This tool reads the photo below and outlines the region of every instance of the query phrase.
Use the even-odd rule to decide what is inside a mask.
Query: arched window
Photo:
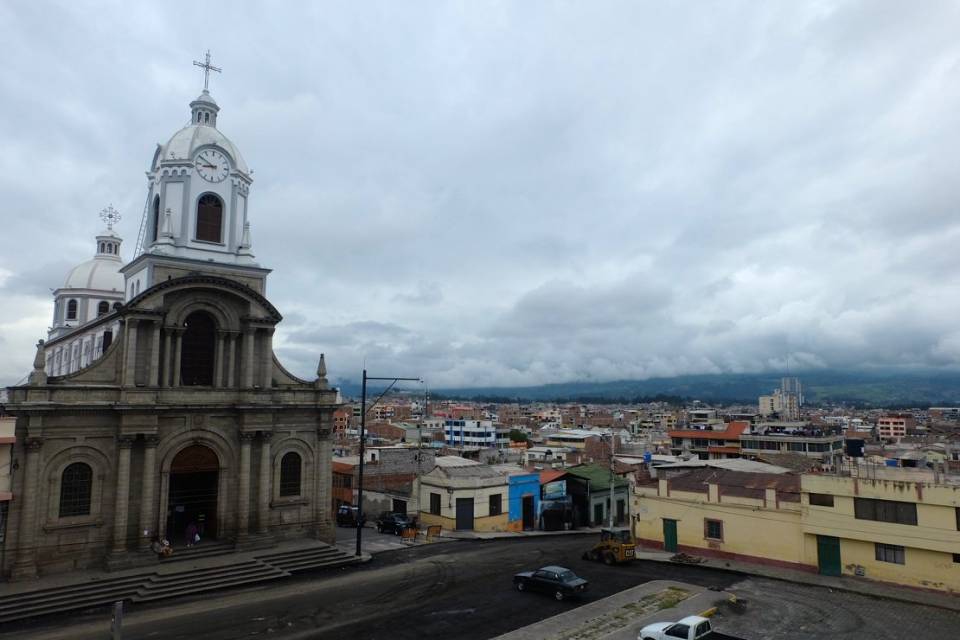
[[[75,516],[89,515],[90,511],[92,488],[92,471],[89,465],[79,462],[70,464],[64,471],[61,479],[59,513],[60,518]]]
[[[109,303],[106,301],[101,301],[98,305],[98,317],[109,313]]]
[[[221,243],[222,237],[223,203],[217,195],[209,194],[205,194],[199,199],[197,207],[196,239],[202,241]]]
[[[181,346],[181,383],[185,386],[191,386],[198,385],[213,386],[216,331],[216,326],[212,317],[207,313],[198,311],[190,314],[185,321],[185,331],[183,335]]]
[[[100,253],[104,253],[105,251],[104,243],[102,242],[100,243],[99,244],[99,249]]]
[[[155,241],[158,239],[158,232],[160,224],[160,199],[158,194],[154,199],[153,206],[153,227],[152,240]]]
[[[288,452],[281,458],[280,472],[279,495],[282,497],[301,495],[301,469],[302,467],[300,455],[294,452]]]
[[[74,298],[68,301],[67,309],[67,313],[66,320],[77,320],[77,302]]]
[[[113,307],[114,310],[118,310],[121,308],[122,304],[119,302],[114,302]]]

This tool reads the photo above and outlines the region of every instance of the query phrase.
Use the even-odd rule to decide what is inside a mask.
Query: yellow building
[[[872,478],[810,474],[801,476],[702,470],[637,486],[635,498],[636,536],[645,544],[666,549],[785,566],[833,575],[849,575],[921,588],[960,593],[960,486],[935,482],[933,474],[899,469],[879,469]]]
[[[934,484],[932,474],[894,469],[881,469],[878,478],[857,478],[820,475],[804,475],[802,479],[804,517],[803,526],[807,563],[830,575],[855,575],[877,580],[936,590],[960,592],[960,485]]]
[[[709,468],[703,468],[667,479],[662,478],[649,484],[638,484],[635,491],[635,534],[641,544],[671,551],[760,562],[805,570],[801,521],[800,480],[798,475],[743,472]]]
[[[509,481],[507,474],[488,466],[475,463],[461,466],[438,466],[420,478],[419,486],[420,502],[419,518],[422,525],[439,525],[448,530],[508,531]]]

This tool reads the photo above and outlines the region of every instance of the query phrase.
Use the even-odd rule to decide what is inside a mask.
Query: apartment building
[[[806,427],[774,427],[761,425],[740,438],[741,454],[749,458],[771,453],[796,453],[825,462],[836,456],[843,455],[844,435]]]
[[[496,426],[491,420],[475,420],[447,419],[444,424],[444,439],[447,446],[456,447],[509,448],[509,428]]]
[[[896,415],[887,415],[879,417],[877,421],[877,435],[879,439],[888,442],[898,442],[908,435],[908,430],[915,426],[915,421],[913,416],[901,414]]]
[[[708,424],[702,424],[698,429],[693,425],[686,429],[679,429],[667,431],[671,441],[671,453],[676,456],[686,452],[694,454],[701,459],[719,459],[731,457],[739,457],[741,453],[741,446],[740,437],[750,427],[749,422],[735,421],[730,423]]]
[[[960,485],[926,471],[878,468],[869,478],[836,475],[743,473],[712,469],[697,470],[683,475],[637,484],[635,491],[636,536],[645,544],[668,550],[789,567],[834,576],[844,575],[948,592],[960,590]]]

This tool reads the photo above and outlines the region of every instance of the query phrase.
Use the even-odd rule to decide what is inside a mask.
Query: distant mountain
[[[797,376],[802,382],[806,404],[842,403],[862,406],[891,407],[960,405],[960,372],[922,370],[905,372],[888,370],[867,372],[851,371],[816,371],[786,374],[731,374],[697,375],[604,382],[577,382],[524,387],[486,387],[431,390],[431,396],[455,399],[494,401],[568,401],[625,403],[661,397],[676,400],[699,400],[710,403],[735,403],[756,404],[758,396],[769,394],[780,385],[782,375]],[[340,385],[345,395],[359,397],[360,385],[341,381]]]

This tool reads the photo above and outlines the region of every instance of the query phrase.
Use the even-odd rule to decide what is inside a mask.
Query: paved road
[[[579,559],[586,540],[578,536],[442,543],[382,553],[365,566],[299,577],[254,588],[209,596],[189,596],[161,605],[133,607],[126,617],[124,640],[163,638],[205,639],[268,638],[335,638],[400,640],[451,637],[461,640],[486,639],[570,609],[576,603],[560,602],[535,594],[517,594],[510,586],[514,571],[554,563],[567,566],[592,580],[591,601],[653,579],[669,579],[722,588],[741,594],[748,601],[743,611],[723,611],[718,619],[720,628],[753,640],[828,637],[848,640],[914,637],[921,629],[924,640],[956,640],[960,614],[919,606],[888,602],[773,581],[752,579],[702,568],[642,562],[622,567],[606,567]],[[83,616],[46,621],[40,626],[2,630],[0,638],[104,638],[107,627],[103,611]]]

